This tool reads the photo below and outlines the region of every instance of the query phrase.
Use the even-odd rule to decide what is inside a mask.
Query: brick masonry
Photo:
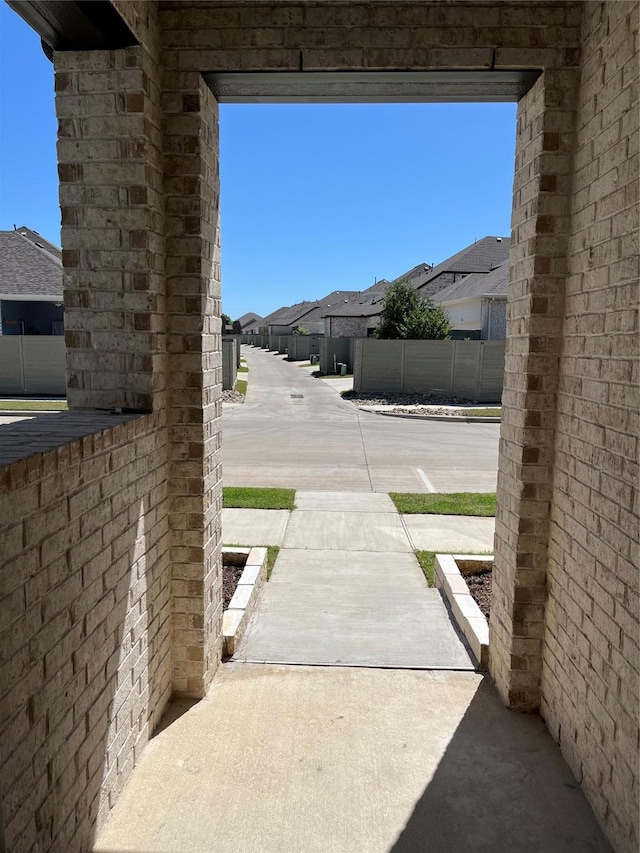
[[[640,401],[638,367],[638,122],[638,25],[640,17],[638,3],[585,4],[584,39],[577,103],[577,138],[564,310],[563,343],[559,366],[554,476],[551,506],[541,692],[541,711],[572,769],[619,850],[636,851],[640,842],[638,827],[638,709],[640,705],[639,613],[638,446]]]
[[[501,694],[511,707],[532,712],[540,706],[540,678],[544,629],[549,511],[553,478],[555,411],[562,328],[562,309],[569,221],[574,117],[572,100],[577,80],[574,70],[546,71],[519,103],[518,114],[506,348],[498,482],[493,599],[491,617],[491,670]]]
[[[154,729],[171,692],[171,615],[168,504],[167,436],[160,416],[146,416],[88,435],[44,453],[33,455],[0,469],[0,540],[3,544],[0,562],[0,751],[6,850],[53,850],[85,852],[91,848],[94,828],[106,817]]]
[[[27,514],[7,517],[13,571],[2,590],[10,642],[4,683],[11,680],[9,738],[3,738],[3,793],[7,833],[18,851],[46,847],[54,837],[59,850],[82,849],[82,838],[113,803],[170,691],[202,696],[219,660],[220,418],[219,262],[217,106],[200,73],[207,70],[390,69],[544,69],[519,106],[504,411],[501,441],[491,670],[503,699],[514,708],[541,711],[618,851],[637,850],[638,777],[630,757],[638,751],[637,447],[637,157],[638,3],[621,0],[579,3],[272,2],[164,3],[112,0],[141,42],[125,51],[55,54],[70,404],[75,408],[131,407],[155,412],[126,426],[108,452],[97,437],[82,440],[79,459],[57,450],[57,497],[40,486],[54,475],[34,462],[9,490],[25,496]],[[129,616],[123,601],[150,603],[140,589],[157,583],[158,574],[171,585],[173,648],[140,706],[136,685],[147,663],[131,670],[132,687],[118,682],[119,657],[84,661],[80,652],[102,623],[113,638]],[[108,495],[109,513],[98,532],[73,540],[72,498],[93,509],[96,491],[113,486],[120,468],[139,464],[159,480],[141,496],[128,480]],[[68,567],[100,538],[109,550],[86,558],[100,574],[105,603],[74,604],[78,581],[48,574],[47,536]],[[144,660],[157,660],[157,651],[147,631],[134,646]],[[36,608],[26,602],[31,575],[43,583]],[[140,578],[119,550],[122,544],[132,560],[147,559]],[[137,501],[125,511],[113,503],[121,491]],[[57,677],[49,671],[59,646],[65,650]],[[122,701],[123,713],[113,729],[109,709]],[[138,536],[139,523],[155,537]]]
[[[330,317],[325,322],[329,327],[328,337],[366,337],[368,333],[368,329],[377,326],[379,322],[379,317]]]
[[[145,411],[160,407],[165,389],[164,257],[161,128],[157,64],[142,47],[119,51],[63,52],[55,54],[56,109],[59,126],[58,149],[63,260],[68,399],[73,408],[100,408],[123,407]]]
[[[222,648],[221,535],[222,488],[220,455],[222,363],[221,359],[218,129],[217,102],[199,74],[166,70],[163,96],[167,262],[170,397],[169,410],[172,480],[171,512],[174,619],[174,691],[180,695],[202,696],[220,660]]]

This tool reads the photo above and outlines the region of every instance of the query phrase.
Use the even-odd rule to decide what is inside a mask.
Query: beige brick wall
[[[158,19],[156,2],[114,0],[142,46],[124,51],[56,54],[56,73],[70,403],[74,408],[124,406],[156,412],[127,427],[110,446],[81,441],[70,459],[27,464],[19,480],[2,481],[11,494],[8,541],[16,571],[2,575],[4,651],[2,709],[10,712],[0,748],[8,782],[2,781],[9,840],[21,848],[82,849],[91,827],[113,802],[170,691],[202,696],[220,656],[220,298],[217,104],[199,74],[203,70],[354,69],[545,69],[520,106],[514,206],[508,348],[501,444],[491,665],[498,688],[508,705],[542,712],[618,850],[637,849],[638,782],[630,756],[637,755],[637,429],[636,292],[637,230],[637,3],[609,0],[603,3],[252,2],[197,4],[164,2]],[[146,609],[149,631],[130,634],[129,605]],[[148,488],[118,478],[139,463],[139,474],[158,477]],[[173,657],[166,654],[168,596],[172,598]],[[93,650],[91,636],[105,629],[114,642]],[[137,686],[159,659],[149,692]],[[48,564],[62,550],[61,575]],[[140,579],[129,571],[146,559]],[[102,487],[111,510],[103,519]]]
[[[638,416],[640,409],[638,362],[638,70],[638,27],[640,12],[637,2],[585,3],[584,40],[577,108],[577,143],[557,411],[554,482],[551,507],[546,619],[542,675],[542,714],[618,850],[636,852],[639,844],[638,723],[640,669],[639,628]]]
[[[128,408],[145,411],[160,407],[165,390],[164,255],[161,129],[159,71],[154,58],[140,46],[119,51],[55,52],[56,110],[59,124],[58,149],[63,258],[68,400],[72,408]]]
[[[516,4],[426,3],[421,0],[402,2],[317,2],[215,2],[188,8],[179,0],[164,0],[159,10],[166,65],[186,70],[271,70],[420,69],[559,68],[576,63],[580,34],[579,4],[525,2]]]
[[[221,529],[222,489],[220,456],[222,365],[221,357],[218,132],[218,111],[215,99],[198,72],[185,73],[169,68],[165,70],[163,95],[168,317],[169,329],[169,412],[172,483],[171,492],[172,559],[174,610],[174,691],[179,695],[202,696],[221,658],[222,593],[221,588]]]
[[[85,853],[90,849],[93,830],[103,821],[128,778],[171,693],[170,584],[166,431],[159,416],[144,416],[2,468],[0,472],[0,708],[0,775],[7,850],[13,853],[36,850]]]
[[[490,668],[502,697],[512,708],[534,712],[540,706],[540,678],[544,629],[549,513],[553,475],[555,411],[562,329],[562,311],[569,223],[574,121],[573,104],[577,75],[573,69],[545,71],[519,104],[512,223],[502,421],[501,427],[495,545],[494,596],[492,602]]]

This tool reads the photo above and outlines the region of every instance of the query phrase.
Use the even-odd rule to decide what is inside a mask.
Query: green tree
[[[232,325],[232,321],[230,317],[226,313],[222,312],[221,314],[222,328],[224,330],[226,326],[230,326]]]
[[[445,339],[449,336],[451,325],[448,315],[440,306],[435,305],[431,299],[423,299],[417,290],[406,281],[401,281],[389,287],[384,295],[381,321],[376,331],[376,337],[386,339]]]

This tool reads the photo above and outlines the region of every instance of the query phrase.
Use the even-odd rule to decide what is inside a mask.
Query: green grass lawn
[[[495,493],[400,493],[391,492],[390,496],[399,512],[403,514],[431,514],[454,515],[483,516],[495,516],[496,504],[496,498]]]
[[[248,384],[246,380],[242,380],[238,379],[235,384],[234,389],[237,392],[241,394],[246,395],[247,391],[247,386]]]
[[[267,560],[267,572],[266,577],[267,581],[269,580],[277,557],[279,552],[280,548],[279,546],[268,545],[266,546],[262,546],[267,548],[268,553]]]
[[[68,406],[66,400],[54,401],[46,400],[0,400],[0,411],[54,411],[67,410]]]
[[[429,586],[432,587],[435,585],[435,559],[436,553],[443,553],[423,550],[417,550],[414,552],[427,581]],[[486,555],[491,552],[481,551],[469,552],[475,556],[480,555]],[[455,551],[456,555],[462,555],[468,552]]]
[[[233,487],[223,487],[223,506],[229,508],[276,509],[292,510],[294,507],[295,489],[270,488]]]
[[[465,416],[483,417],[501,417],[501,407],[486,407],[488,408],[466,409],[464,411]]]
[[[242,366],[238,367],[238,372],[241,373],[245,373],[249,372],[249,368],[245,365],[240,365]]]
[[[423,550],[417,550],[414,552],[430,588],[434,586],[435,560],[435,556],[436,552]]]

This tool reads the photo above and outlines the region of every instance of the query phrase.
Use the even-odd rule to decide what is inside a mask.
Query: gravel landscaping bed
[[[461,417],[465,415],[464,410],[456,407],[475,404],[473,400],[453,397],[445,394],[431,393],[416,393],[378,392],[374,394],[361,393],[350,391],[343,394],[343,398],[352,402],[359,407],[384,407],[389,412],[399,414],[428,415],[434,415],[454,417]]]
[[[454,397],[444,394],[429,392],[404,393],[400,392],[384,392],[368,393],[348,391],[342,394],[343,398],[351,401],[358,405],[383,405],[414,406],[418,405],[457,406],[474,404],[475,401],[469,399]]]
[[[485,617],[489,618],[490,612],[492,589],[492,572],[490,569],[486,571],[474,574],[469,574],[464,576],[471,595],[479,607]]]
[[[244,568],[244,564],[240,565],[228,565],[223,563],[223,611],[227,609],[242,575]]]
[[[369,409],[377,407],[384,408],[386,414],[403,415],[438,415],[439,417],[462,418],[467,416],[467,412],[458,406],[480,406],[487,409],[487,404],[481,404],[474,400],[431,392],[409,394],[395,391],[380,391],[375,394],[366,394],[353,391],[347,391],[342,394],[343,399],[348,400],[358,407]]]
[[[228,403],[244,403],[246,396],[234,390],[223,390],[221,397],[222,401]]]

